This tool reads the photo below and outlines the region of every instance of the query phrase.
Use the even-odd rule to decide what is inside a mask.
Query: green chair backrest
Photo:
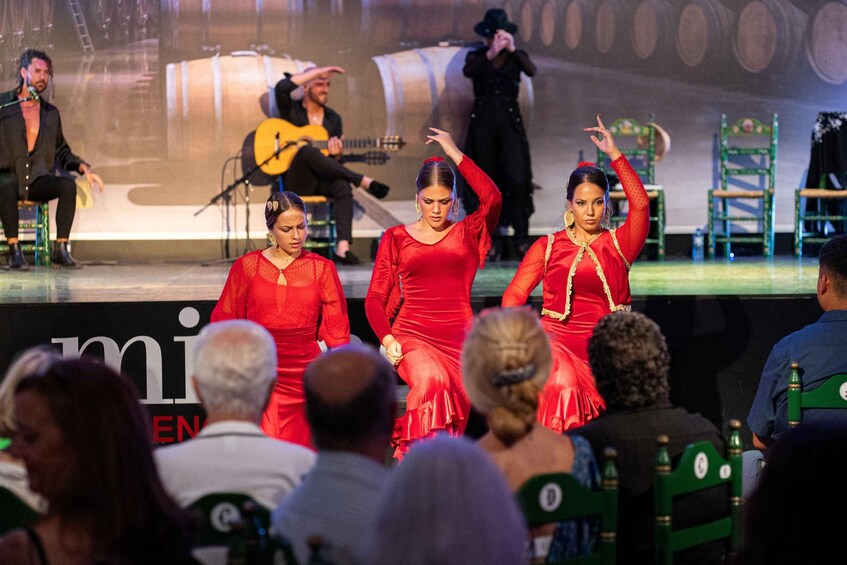
[[[660,565],[672,565],[674,553],[709,542],[726,538],[729,542],[729,550],[732,555],[742,548],[742,446],[739,432],[741,424],[739,420],[734,419],[729,422],[731,430],[727,458],[722,457],[710,441],[694,442],[686,446],[675,469],[673,469],[667,446],[670,439],[665,434],[657,438],[658,450],[656,462],[655,489],[654,494],[656,563]],[[681,529],[673,530],[673,501],[675,496],[696,492],[724,484],[729,485],[729,515],[712,521]]]
[[[584,487],[567,473],[552,473],[533,476],[524,483],[516,493],[519,504],[530,527],[581,518],[597,517],[600,521],[600,541],[598,549],[594,554],[575,557],[555,562],[561,564],[577,564],[585,565],[594,564],[611,565],[616,562],[616,541],[618,498],[618,477],[615,463],[616,453],[614,449],[608,447],[604,452],[604,458],[601,489],[596,491]]]
[[[725,114],[721,114],[720,131],[720,183],[723,190],[729,190],[730,176],[756,176],[765,177],[765,186],[756,188],[767,190],[774,187],[776,176],[776,170],[778,139],[778,116],[775,112],[771,117],[771,124],[768,125],[753,117],[741,117],[730,125]],[[739,164],[733,157],[748,156],[753,162]]]
[[[801,423],[803,410],[807,408],[835,409],[842,408],[847,408],[847,374],[836,374],[829,377],[819,386],[811,390],[803,392],[799,372],[799,366],[798,362],[792,362],[787,395],[788,405],[788,423],[790,427],[796,427]]]
[[[266,530],[270,527],[270,510],[256,503],[254,499],[247,495],[239,493],[213,493],[204,496],[191,503],[187,507],[189,511],[193,513],[198,520],[196,535],[196,547],[217,546],[226,546],[229,542],[232,535],[231,522],[242,520],[242,509],[245,503],[250,502],[255,505],[255,513]]]
[[[29,525],[34,525],[39,519],[41,515],[38,511],[27,504],[12,491],[4,487],[0,487],[0,535],[10,530],[19,528]]]
[[[632,118],[618,118],[608,128],[622,153],[626,155],[636,173],[641,177],[643,184],[655,184],[655,165],[656,157],[655,130],[651,125],[641,124]],[[607,174],[613,172],[607,155],[597,148],[597,166],[604,170]]]

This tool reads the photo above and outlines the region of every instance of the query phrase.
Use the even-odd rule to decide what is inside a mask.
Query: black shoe
[[[29,265],[26,260],[21,249],[19,241],[9,245],[8,256],[8,260],[9,268],[24,271],[29,270]]]
[[[389,193],[390,187],[378,181],[373,180],[370,184],[367,190],[371,194],[378,199],[382,199]]]
[[[332,254],[332,259],[333,261],[342,265],[351,266],[359,265],[360,261],[352,252],[348,250],[345,256],[340,256],[334,252]]]
[[[53,266],[73,268],[82,268],[82,265],[71,256],[68,242],[54,242],[53,252],[52,253],[51,258]]]

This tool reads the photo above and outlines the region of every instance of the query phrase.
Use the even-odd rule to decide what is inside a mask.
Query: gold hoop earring
[[[267,238],[269,242],[271,247],[278,248],[278,246],[275,237],[272,232],[267,233]]]
[[[418,201],[417,202],[417,198],[415,202],[416,215],[418,220],[420,220],[421,219],[423,214]]]
[[[575,218],[573,213],[571,209],[567,209],[564,214],[564,219],[565,227],[571,227],[575,222]]]

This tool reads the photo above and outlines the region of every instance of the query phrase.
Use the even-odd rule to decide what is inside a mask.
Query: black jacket
[[[20,105],[16,105],[0,110],[0,173],[11,173],[17,177],[19,184],[19,197],[26,199],[29,187],[34,180],[42,176],[51,174],[56,167],[77,172],[84,161],[72,152],[63,135],[60,116],[57,107],[42,99],[40,105],[40,124],[38,136],[32,154],[27,151],[26,127]],[[0,94],[0,106],[16,99],[19,92],[15,89]]]

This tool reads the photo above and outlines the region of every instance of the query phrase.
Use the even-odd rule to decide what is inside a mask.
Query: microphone
[[[28,92],[30,97],[30,99],[38,101],[40,101],[40,96],[35,86],[30,85],[28,88]]]

